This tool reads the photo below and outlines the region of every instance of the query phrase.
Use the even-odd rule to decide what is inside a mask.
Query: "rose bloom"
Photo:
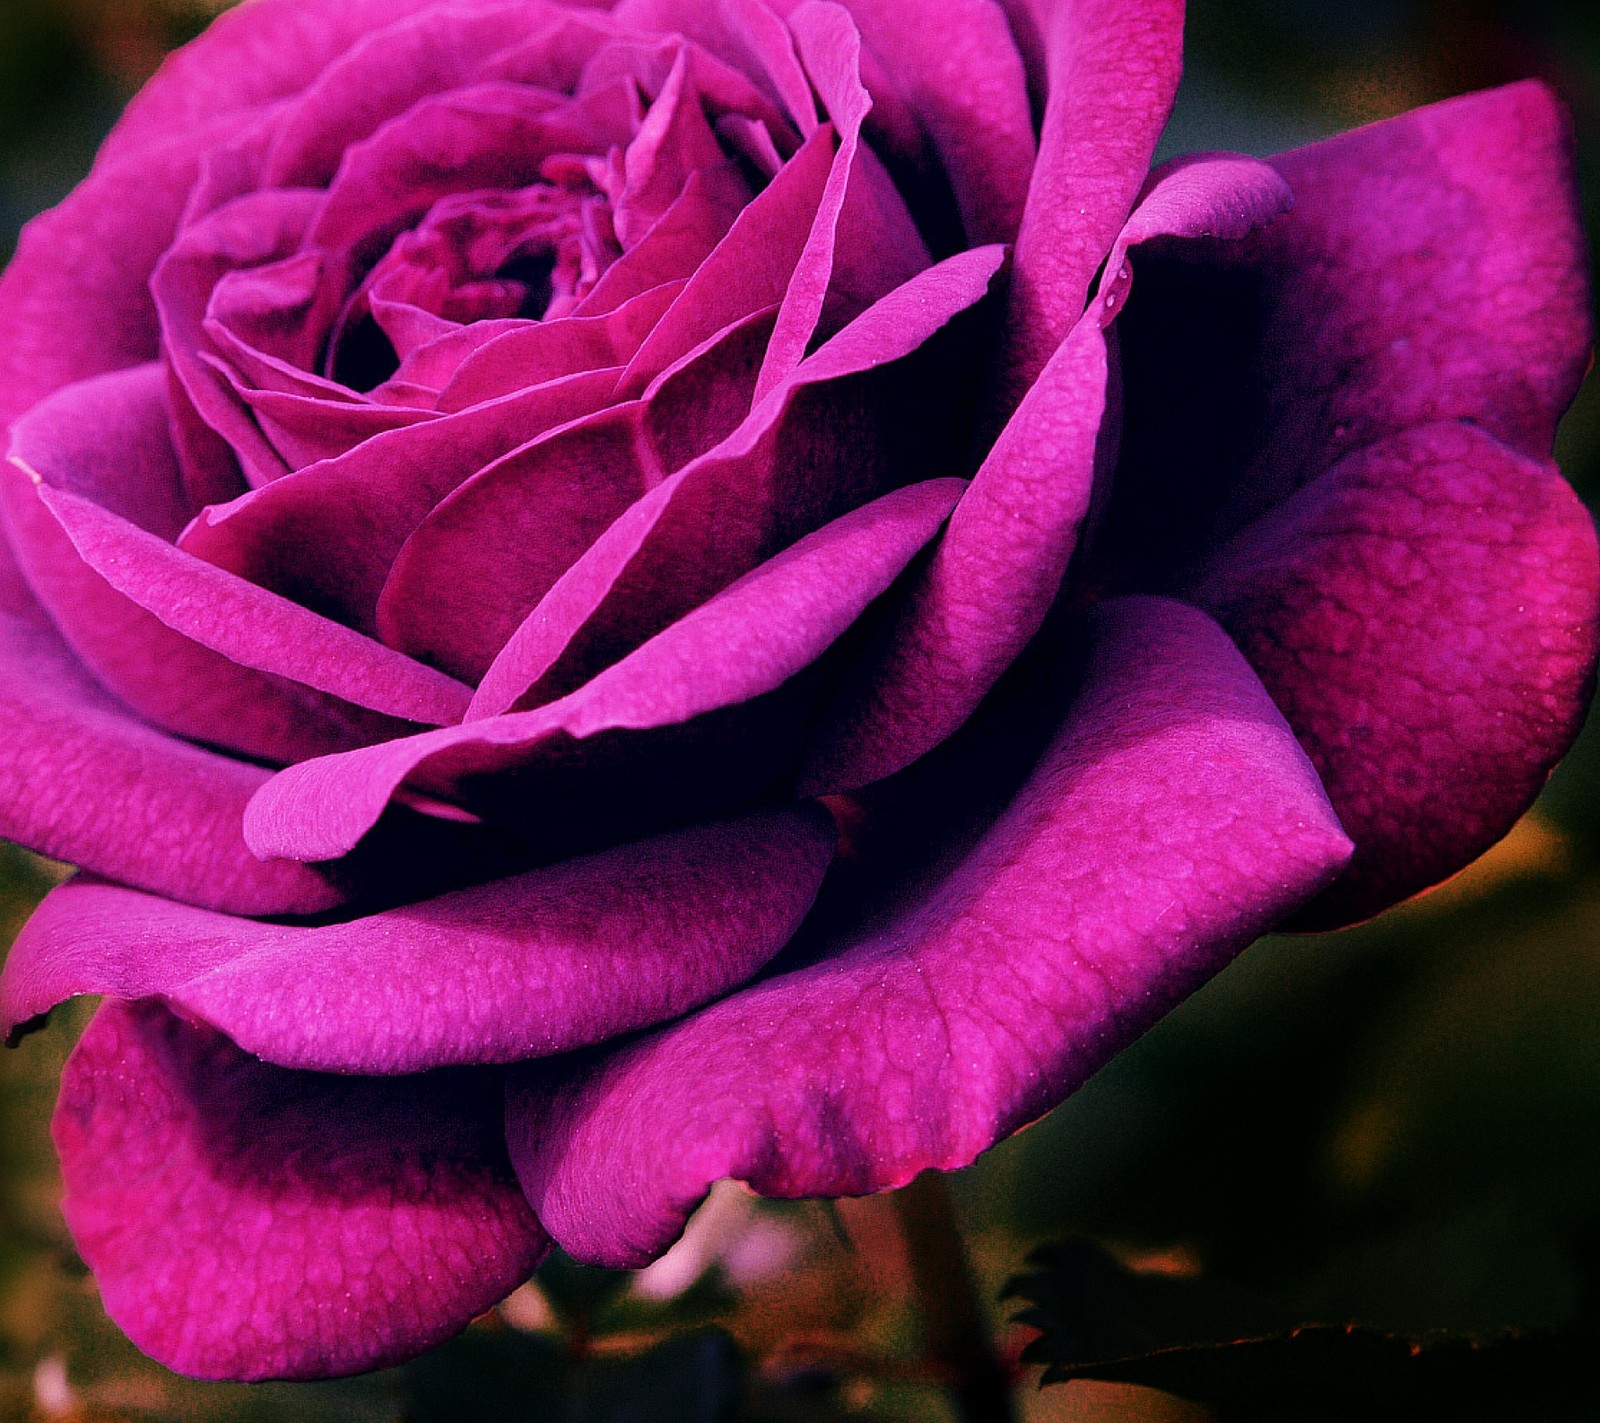
[[[156,1359],[201,1377],[319,1376],[385,1365],[435,1345],[519,1285],[555,1241],[582,1261],[637,1267],[660,1255],[718,1178],[779,1197],[868,1193],[964,1163],[1045,1110],[1264,930],[1358,920],[1453,873],[1509,829],[1577,730],[1596,657],[1597,564],[1592,523],[1549,460],[1555,425],[1585,370],[1591,333],[1565,117],[1535,83],[1457,100],[1267,161],[1212,153],[1148,168],[1180,73],[1181,5],[1168,0],[631,0],[598,9],[533,0],[251,0],[170,60],[124,115],[82,186],[28,229],[0,290],[0,419],[7,421],[0,832],[83,870],[44,902],[8,961],[2,998],[13,1029],[79,992],[106,996],[66,1069],[55,1124],[71,1230],[115,1320]]]

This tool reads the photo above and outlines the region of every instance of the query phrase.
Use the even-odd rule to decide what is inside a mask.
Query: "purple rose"
[[[14,1027],[78,992],[108,996],[66,1069],[56,1123],[70,1226],[116,1320],[172,1368],[207,1377],[317,1376],[378,1366],[433,1346],[520,1283],[555,1239],[579,1259],[627,1267],[658,1256],[719,1177],[779,1196],[871,1192],[965,1162],[1044,1111],[1259,933],[1365,917],[1457,870],[1512,825],[1574,734],[1591,688],[1599,578],[1592,524],[1549,460],[1554,428],[1586,367],[1591,331],[1564,116],[1537,84],[1460,99],[1269,161],[1206,154],[1147,169],[1178,78],[1182,6],[1166,0],[622,0],[609,10],[528,0],[252,0],[167,64],[114,130],[88,180],[29,229],[0,289],[0,417],[5,423],[0,833],[84,868],[41,907],[6,964],[2,1007]]]

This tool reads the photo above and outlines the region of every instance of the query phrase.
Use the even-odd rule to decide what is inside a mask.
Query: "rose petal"
[[[807,232],[821,202],[834,157],[832,128],[819,128],[761,193],[742,210],[715,249],[699,264],[671,308],[639,346],[618,386],[620,396],[628,397],[640,394],[653,378],[690,351],[751,312],[781,300],[801,254]]]
[[[968,364],[974,344],[950,323],[981,301],[1003,258],[1003,249],[992,247],[965,252],[920,274],[818,350],[723,443],[662,483],[630,509],[558,582],[506,646],[519,678],[533,677],[519,690],[499,681],[482,703],[506,693],[544,701],[570,690],[801,535],[881,489],[937,471],[964,470],[960,433],[974,380]],[[894,418],[896,412],[915,412],[912,421]]]
[[[1308,924],[1325,927],[1365,917],[1463,867],[1512,827],[1577,734],[1592,690],[1600,614],[1600,573],[1591,518],[1553,466],[1521,456],[1471,424],[1424,426],[1352,454],[1213,555],[1193,595],[1216,614],[1248,656],[1305,746],[1357,848],[1349,872],[1309,910]]]
[[[511,190],[537,182],[545,159],[557,154],[601,154],[628,136],[616,126],[602,95],[562,102],[562,96],[502,81],[469,85],[428,96],[378,128],[371,136],[347,149],[309,232],[307,241],[332,253],[348,254],[357,267],[376,259],[398,234],[417,220],[441,197],[478,190]]]
[[[259,186],[266,188],[326,186],[333,181],[347,152],[389,120],[431,97],[481,81],[509,80],[558,93],[573,92],[590,51],[614,28],[605,16],[532,0],[513,3],[431,6],[371,30],[323,68],[315,80],[302,91],[275,137]],[[513,69],[490,67],[495,57],[514,51],[523,62]]]
[[[432,412],[373,404],[360,405],[280,391],[235,387],[269,441],[290,469],[297,469],[342,456],[361,443],[392,430],[418,424],[432,417]]]
[[[46,395],[71,382],[152,359],[157,353],[157,328],[146,285],[150,272],[170,243],[196,170],[196,155],[224,132],[219,122],[210,122],[126,161],[105,161],[58,206],[29,222],[20,236],[16,252],[0,279],[0,427]]]
[[[170,447],[160,367],[146,365],[68,387],[34,408],[15,425],[11,458],[0,471],[0,499],[14,553],[27,581],[77,655],[105,686],[141,715],[174,733],[280,763],[398,733],[406,724],[229,659],[175,631],[112,585],[85,562],[51,505],[60,504],[46,480],[72,490],[79,479],[90,497],[114,489],[120,508],[170,524],[179,482]],[[157,537],[138,538],[135,526],[124,525],[124,537],[147,548],[167,548]]]
[[[811,965],[779,975],[575,1071],[571,1065],[519,1075],[509,1091],[508,1136],[520,1179],[553,1236],[582,1260],[637,1267],[663,1251],[714,1181],[731,1175],[775,1196],[855,1194],[902,1185],[923,1168],[963,1166],[1002,1136],[1051,1107],[1138,1032],[1339,871],[1350,851],[1312,769],[1261,686],[1219,628],[1188,607],[1153,600],[1109,605],[1092,615],[1092,659],[1080,689],[1010,800],[985,827],[951,823],[953,802],[988,790],[1017,741],[981,727],[923,781],[897,828],[928,859],[927,879],[900,898],[872,899]],[[1039,687],[1027,688],[1023,716],[1044,712]]]
[[[539,801],[518,771],[537,777],[542,765],[570,773],[588,754],[602,759],[631,742],[648,755],[651,731],[682,726],[721,710],[754,702],[809,668],[887,587],[938,528],[962,487],[958,480],[936,480],[896,491],[836,521],[772,559],[570,696],[536,710],[485,719],[368,748],[365,753],[304,762],[275,778],[254,801],[246,821],[246,836],[260,854],[322,860],[347,852],[370,828],[403,780],[448,800],[465,783],[479,784],[490,771],[498,777],[481,788],[496,797],[502,816]],[[770,742],[762,748],[761,764],[790,759],[790,749]]]
[[[6,1031],[76,993],[100,993],[122,998],[160,997],[185,1016],[212,1024],[245,1050],[282,1067],[388,1075],[452,1065],[503,1063],[565,1051],[679,1015],[749,978],[788,943],[814,900],[835,848],[834,821],[817,807],[797,807],[681,831],[345,923],[309,928],[275,926],[214,914],[94,882],[76,881],[53,892],[27,925],[6,962],[0,997]]]
[[[373,31],[440,0],[342,0],[336,8],[300,0],[254,0],[250,7],[228,11],[214,19],[198,38],[167,57],[159,71],[130,102],[103,147],[99,163],[112,161],[213,120],[228,119],[230,127],[238,128],[244,112],[303,89],[334,57]]]
[[[289,861],[261,862],[242,839],[243,806],[271,773],[164,735],[136,718],[89,677],[23,588],[4,548],[0,553],[0,711],[7,733],[0,741],[0,836],[151,892],[231,913],[269,915],[311,914],[334,907],[344,895],[319,872]]]
[[[1569,123],[1545,87],[1529,83],[1438,104],[1272,160],[1296,194],[1294,211],[1244,242],[1147,257],[1121,330],[1126,393],[1126,441],[1099,562],[1117,586],[1155,587],[1347,454],[1414,425],[1463,418],[1535,459],[1549,455],[1554,428],[1587,367],[1592,336],[1587,267],[1572,178]]]
[[[1002,391],[1005,413],[1017,402],[1082,313],[1090,282],[1130,211],[1171,108],[1181,68],[1183,0],[1060,0],[1034,7],[1048,64],[1048,91],[1036,163],[1015,250]]]
[[[658,478],[642,448],[643,408],[637,401],[609,407],[507,455],[465,481],[422,521],[396,557],[378,602],[376,626],[385,643],[475,685],[521,621],[568,568]]]
[[[373,640],[219,569],[125,523],[92,502],[63,491],[41,487],[40,498],[60,522],[84,562],[126,597],[157,616],[166,626],[237,665],[275,675],[394,718],[428,725],[459,722],[472,696],[468,687]]]
[[[1352,449],[1381,434],[1433,419],[1471,417],[1503,441],[1536,458],[1549,454],[1556,426],[1588,368],[1593,335],[1586,255],[1573,170],[1571,120],[1547,87],[1531,82],[1441,103],[1273,160],[1296,194],[1295,212],[1258,237],[1246,262],[1267,266],[1275,286],[1274,335],[1291,325],[1302,332],[1296,349],[1275,348],[1276,376],[1268,394],[1277,410],[1314,391],[1324,406],[1320,433],[1332,431],[1329,454]],[[1328,372],[1341,377],[1329,391]]]
[[[693,173],[680,195],[644,237],[612,265],[585,299],[574,310],[574,316],[596,315],[615,309],[619,304],[668,281],[688,279],[716,246],[748,203],[748,188],[731,163],[721,169]]]
[[[1115,429],[1103,430],[1107,396],[1107,350],[1104,331],[1128,297],[1130,247],[1157,238],[1241,237],[1288,208],[1288,187],[1270,166],[1244,157],[1217,156],[1182,159],[1152,174],[1143,199],[1114,243],[1096,301],[1055,352],[988,454],[931,560],[861,658],[820,723],[804,782],[811,793],[855,788],[903,768],[955,730],[1039,629],[1060,588],[1095,493],[1116,458]]]
[[[633,246],[652,227],[677,197],[691,173],[717,168],[727,160],[706,111],[704,98],[693,78],[693,50],[680,42],[672,46],[676,52],[658,92],[654,93],[639,129],[624,151],[622,190],[613,197],[613,219],[617,236],[624,248]]]
[[[616,405],[512,452],[464,482],[424,519],[397,556],[379,601],[377,624],[384,642],[476,684],[496,662],[503,678],[509,666],[500,656],[508,640],[564,574],[663,473],[680,467],[730,434],[749,413],[750,400],[775,310],[770,308],[708,342],[651,385],[641,400]]]
[[[649,289],[603,313],[518,324],[465,357],[442,386],[438,404],[441,410],[453,412],[577,371],[625,366],[687,285],[680,278]],[[426,378],[419,362],[417,378]]]
[[[773,9],[762,0],[724,0],[711,6],[695,0],[622,0],[612,12],[620,24],[649,32],[682,34],[753,80],[781,104],[787,117],[792,120],[802,137],[809,137],[817,126],[815,98],[794,50],[792,36]]]
[[[468,411],[381,434],[333,460],[301,469],[219,508],[209,508],[184,532],[180,546],[204,559],[362,631],[373,630],[378,598],[397,552],[424,517],[454,487],[484,465],[545,431],[595,410],[608,400],[619,371],[598,369],[530,387]]]
[[[898,87],[930,137],[940,165],[953,190],[969,245],[1012,241],[1017,237],[1035,158],[1034,136],[1022,66],[1001,10],[986,0],[942,0],[931,6],[924,0],[845,0],[866,44],[881,60],[884,74]]]
[[[826,0],[807,0],[788,19],[800,56],[837,134],[838,148],[800,254],[786,288],[757,387],[758,400],[785,379],[801,359],[817,327],[834,272],[836,248],[848,227],[843,213],[858,160],[861,125],[872,103],[860,77],[860,36],[847,10]],[[912,249],[923,261],[895,274],[898,279],[885,281],[885,293],[913,275],[928,258]],[[907,219],[906,225],[919,248],[921,243]]]
[[[249,194],[226,203],[186,228],[160,259],[148,286],[161,329],[161,347],[180,397],[172,401],[175,440],[186,483],[200,505],[230,496],[229,470],[219,468],[232,454],[250,485],[265,485],[287,473],[287,465],[267,440],[219,368],[203,358],[215,348],[205,327],[207,309],[217,284],[229,272],[282,260],[297,248],[318,198],[313,192],[280,191]]]
[[[995,444],[926,568],[919,574],[886,625],[879,629],[818,726],[803,782],[809,794],[851,789],[902,769],[958,728],[1042,624],[1061,584],[1094,488],[1107,378],[1106,340],[1098,312],[1090,312],[1061,344]]]
[[[95,1273],[106,1310],[139,1347],[173,1369],[203,1378],[321,1377],[390,1365],[442,1342],[526,1279],[549,1247],[504,1159],[499,1082],[490,1074],[447,1073],[396,1082],[289,1072],[254,1061],[211,1030],[182,1022],[159,1006],[110,1003],[101,1008],[64,1070],[53,1130],[66,1184],[63,1210],[83,1258]]]

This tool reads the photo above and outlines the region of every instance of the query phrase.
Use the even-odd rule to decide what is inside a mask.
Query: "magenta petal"
[[[1434,419],[1468,417],[1536,459],[1549,453],[1556,425],[1588,367],[1593,336],[1586,253],[1572,168],[1570,119],[1546,86],[1530,82],[1437,104],[1271,160],[1295,192],[1295,211],[1253,241],[1249,262],[1262,264],[1275,290],[1269,372],[1276,405],[1319,403],[1323,453],[1344,453],[1380,435]]]
[[[1121,327],[1126,416],[1123,454],[1099,555],[1102,577],[1120,586],[1155,587],[1348,454],[1416,425],[1465,418],[1535,460],[1549,455],[1556,423],[1587,368],[1592,336],[1587,260],[1576,205],[1569,124],[1558,102],[1539,84],[1529,83],[1443,102],[1271,160],[1295,193],[1293,210],[1243,241],[1146,256]]]
[[[154,358],[157,353],[157,323],[146,286],[148,276],[170,243],[195,173],[197,152],[221,134],[213,123],[126,162],[104,162],[57,207],[31,221],[21,235],[16,253],[0,278],[0,427],[62,385]]]
[[[924,754],[962,723],[1039,628],[1062,584],[1096,488],[1108,475],[1116,453],[1114,435],[1101,430],[1107,402],[1107,345],[1104,331],[1127,299],[1131,277],[1128,249],[1156,238],[1242,238],[1289,207],[1288,187],[1271,166],[1248,158],[1218,155],[1180,159],[1152,173],[1141,201],[1115,241],[1095,302],[1054,353],[986,457],[931,560],[855,668],[818,728],[804,783],[812,794],[853,788],[892,773]]]
[[[356,404],[283,391],[240,388],[240,394],[255,415],[263,433],[291,470],[343,455],[366,440],[393,429],[411,426],[432,418],[432,412],[390,405]]]
[[[165,556],[184,557],[137,522],[168,531],[177,516],[179,478],[170,448],[161,368],[145,365],[67,387],[20,418],[13,432],[11,461],[0,471],[0,499],[19,567],[77,655],[102,683],[142,716],[172,732],[269,760],[288,761],[396,733],[405,723],[234,660],[176,630],[93,568],[73,542],[74,532],[136,596]],[[229,626],[170,576],[170,568],[150,588],[164,613],[239,648],[261,633],[256,662],[274,631]],[[375,648],[365,662],[386,664],[368,687],[402,694],[408,676],[392,655]],[[416,668],[425,705],[458,705],[436,674]],[[95,505],[94,497],[114,498],[135,522],[126,523]],[[307,615],[279,606],[277,637]],[[279,649],[304,663],[317,655],[290,638]],[[109,564],[120,544],[138,550],[139,564]],[[234,588],[235,602],[252,596]]]
[[[162,350],[172,370],[176,443],[188,477],[205,500],[227,487],[227,479],[212,472],[224,457],[215,450],[220,441],[239,462],[249,483],[263,484],[285,473],[286,467],[215,363],[206,359],[214,345],[205,317],[215,288],[225,274],[283,260],[298,245],[317,198],[314,193],[277,191],[240,196],[189,225],[160,259],[148,287],[160,325]]]
[[[39,478],[37,497],[55,518],[85,564],[117,592],[157,617],[168,628],[243,667],[273,674],[391,717],[429,725],[459,721],[471,696],[467,688],[436,671],[177,549],[169,542],[186,522],[183,495],[167,443],[163,368],[152,364],[66,387],[16,422],[11,457]]]
[[[160,997],[184,1015],[210,1023],[247,1051],[282,1067],[388,1075],[454,1065],[501,1063],[562,1052],[676,1016],[747,980],[789,941],[815,898],[835,849],[834,821],[816,806],[800,806],[676,832],[326,928],[283,927],[215,914],[94,882],[76,881],[53,892],[20,935],[0,978],[0,1010],[7,1030],[76,993],[100,993],[122,998]]]
[[[806,0],[789,19],[799,53],[837,133],[838,148],[802,250],[787,285],[757,387],[758,399],[787,377],[801,359],[817,327],[835,270],[836,250],[845,232],[845,206],[859,160],[860,130],[872,102],[860,78],[860,36],[847,12],[838,6]],[[885,291],[914,275],[915,265],[886,284]]]
[[[1048,67],[1048,90],[1037,161],[1016,246],[1007,339],[1008,383],[1012,402],[1019,398],[1082,313],[1089,284],[1132,207],[1173,101],[1181,67],[1183,0],[1060,0],[1035,7]]]
[[[589,295],[573,311],[577,316],[595,315],[616,309],[621,303],[672,280],[688,280],[722,239],[749,202],[748,189],[732,164],[720,169],[692,174],[680,195],[636,246],[612,264]]]
[[[803,784],[811,794],[854,788],[901,769],[945,738],[965,720],[1040,626],[1061,585],[1094,485],[1107,379],[1107,342],[1097,313],[1091,312],[1062,343],[994,446],[929,562],[870,646],[818,726]]]
[[[833,155],[834,135],[831,128],[818,129],[764,190],[742,210],[720,242],[698,266],[671,307],[639,346],[618,386],[623,395],[638,395],[658,373],[735,321],[782,299],[822,198]]]
[[[102,162],[193,129],[209,120],[227,117],[235,130],[243,124],[242,112],[302,90],[332,59],[371,31],[439,0],[341,0],[337,7],[298,0],[254,0],[250,7],[222,13],[197,39],[168,57],[155,77],[133,98],[104,146]]]
[[[500,1084],[492,1074],[440,1074],[395,1082],[291,1072],[259,1063],[209,1029],[185,1023],[157,1004],[104,1005],[77,1046],[64,1072],[53,1130],[67,1188],[62,1208],[80,1252],[96,1278],[107,1311],[139,1347],[174,1370],[209,1379],[320,1378],[390,1365],[443,1342],[529,1276],[549,1247],[505,1160]]]
[[[184,637],[227,658],[233,664],[285,678],[353,704],[405,721],[440,725],[460,721],[471,699],[470,689],[433,668],[216,567],[130,525],[91,502],[69,493],[44,487],[39,493],[85,562],[110,585]]]
[[[971,377],[944,350],[913,379],[895,363],[918,361],[960,314],[981,302],[1004,257],[1002,247],[972,249],[925,271],[874,306],[812,355],[721,444],[664,481],[626,512],[560,580],[507,644],[503,674],[515,663],[515,679],[487,674],[477,700],[504,711],[503,695],[548,698],[569,690],[829,516],[889,484],[925,476],[930,468],[964,468],[964,455],[939,417],[959,408]],[[670,456],[676,441],[660,430],[652,432],[664,456]],[[860,432],[849,446],[830,436],[835,427]],[[911,422],[884,416],[916,410]],[[916,402],[931,398],[937,409],[923,412]],[[695,396],[692,379],[680,393]],[[873,390],[877,377],[890,385]]]
[[[588,42],[575,47],[582,53],[611,27],[602,16],[580,16],[560,6],[528,0],[511,3],[480,3],[464,5],[438,4],[380,23],[328,64],[298,98],[274,139],[269,163],[261,181],[264,187],[326,186],[333,180],[347,152],[388,121],[431,97],[490,78],[520,80],[531,86],[571,92],[579,75],[573,45],[560,43],[560,31],[583,31]],[[515,48],[529,60],[517,73],[494,72],[489,63],[498,55]],[[542,34],[549,42],[543,46],[527,43]]]
[[[623,0],[612,11],[620,24],[653,33],[681,34],[747,76],[780,102],[786,116],[805,138],[817,127],[816,105],[808,81],[794,51],[792,37],[767,0],[723,0],[713,5],[694,0]]]
[[[885,76],[899,89],[929,135],[939,161],[953,189],[966,237],[971,245],[1016,239],[1035,159],[1035,143],[1022,65],[1000,8],[986,0],[943,0],[931,6],[926,0],[846,0],[869,50],[881,60]]]
[[[0,713],[7,731],[0,741],[0,836],[149,891],[232,913],[264,915],[310,914],[334,907],[344,896],[320,874],[290,861],[263,862],[250,852],[241,836],[244,806],[270,773],[164,735],[133,716],[90,678],[21,588],[11,588],[0,613]]]
[[[453,412],[576,372],[627,365],[686,285],[683,280],[672,280],[642,292],[602,313],[535,322],[521,322],[463,356],[440,387],[438,409]],[[421,380],[432,374],[432,362],[420,351],[409,372],[403,364],[401,373]],[[475,329],[469,327],[462,332],[462,341]]]
[[[968,848],[930,867],[933,882],[871,908],[816,962],[762,982],[576,1072],[568,1065],[529,1072],[512,1083],[507,1126],[514,1163],[536,1211],[560,1243],[582,1260],[637,1267],[665,1249],[713,1181],[731,1175],[772,1196],[856,1194],[901,1185],[923,1168],[963,1166],[1002,1136],[1048,1109],[1167,1008],[1339,872],[1350,851],[1312,769],[1269,697],[1221,630],[1191,607],[1134,599],[1093,613],[1091,663],[1056,732],[1008,804]],[[987,759],[1007,750],[978,726],[929,780],[902,833],[917,845],[951,842],[926,820],[950,813],[942,787],[988,782]]]
[[[448,493],[484,465],[547,430],[602,407],[614,387],[617,371],[588,371],[519,391],[483,406],[377,435],[340,457],[298,470],[221,508],[209,508],[185,532],[180,543],[188,551],[293,600],[366,631],[374,627],[377,602],[395,556],[424,517]]]
[[[527,613],[596,539],[649,488],[653,474],[642,449],[642,410],[637,403],[614,406],[510,454],[474,475],[429,514],[398,554],[378,603],[377,627],[384,642],[476,684]]]
[[[580,757],[583,744],[611,733],[635,735],[683,725],[723,708],[745,704],[777,689],[815,662],[887,588],[939,527],[963,486],[960,480],[944,479],[900,489],[822,528],[767,562],[572,694],[533,711],[494,716],[291,767],[263,788],[246,815],[246,837],[259,854],[319,861],[345,854],[371,828],[403,781],[446,799],[478,776]],[[531,805],[538,799],[513,781],[503,789]]]
[[[1440,424],[1416,429],[1353,454],[1215,553],[1193,596],[1217,615],[1251,660],[1310,754],[1357,849],[1349,871],[1309,913],[1319,927],[1364,917],[1458,870],[1505,833],[1527,807],[1578,731],[1592,688],[1600,612],[1600,573],[1591,518],[1552,465],[1522,456],[1470,424]]]

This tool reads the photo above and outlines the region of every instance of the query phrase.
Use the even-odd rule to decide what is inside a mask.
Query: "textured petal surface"
[[[1047,63],[1048,89],[1036,164],[1016,248],[1007,335],[1005,382],[1010,405],[1019,399],[1082,313],[1090,282],[1131,210],[1172,105],[1181,68],[1183,0],[1058,0],[1036,6]]]
[[[75,881],[53,892],[19,937],[0,979],[0,1004],[6,1031],[73,994],[92,992],[126,999],[156,997],[226,1033],[239,1047],[281,1067],[393,1075],[444,1066],[506,1062],[563,1051],[672,1017],[747,979],[789,941],[814,899],[835,848],[834,822],[818,807],[797,807],[685,830],[350,922],[311,928],[276,926],[214,914],[91,881]]]
[[[157,350],[157,321],[145,282],[172,237],[196,172],[197,154],[222,137],[222,128],[215,122],[200,126],[131,160],[105,163],[58,206],[28,223],[19,240],[17,251],[0,279],[0,425],[10,421],[39,399],[65,384],[154,358]]]
[[[508,1126],[514,1161],[535,1208],[558,1241],[581,1259],[635,1267],[664,1249],[714,1180],[733,1175],[769,1195],[852,1194],[901,1185],[924,1167],[956,1167],[1055,1103],[1157,1015],[1339,871],[1350,850],[1308,762],[1250,669],[1217,626],[1192,609],[1154,600],[1113,604],[1094,614],[1090,662],[1060,721],[1030,764],[1004,769],[1030,735],[1017,726],[980,728],[922,781],[920,800],[897,806],[899,834],[924,856],[921,881],[859,909],[855,928],[808,966],[781,974],[593,1063],[586,1071],[530,1072],[513,1084]],[[958,824],[956,804],[976,791],[994,792],[1020,770],[1021,784],[986,825]],[[1025,688],[1020,708],[1036,749],[1048,688]],[[873,877],[873,847],[861,845],[862,874]]]
[[[967,241],[973,245],[1016,239],[1036,153],[1023,69],[1000,8],[986,0],[941,0],[934,6],[923,0],[846,0],[868,48],[880,60],[882,71],[901,93],[926,132],[954,194]]]
[[[492,1075],[445,1074],[394,1081],[295,1073],[258,1063],[209,1029],[185,1023],[156,1004],[103,1006],[68,1061],[53,1127],[66,1185],[64,1214],[110,1314],[140,1348],[179,1372],[210,1378],[316,1377],[378,1367],[412,1356],[448,1338],[527,1278],[546,1250],[546,1239],[518,1190],[504,1153],[500,1082]]]
[[[180,485],[171,449],[159,367],[141,366],[67,387],[16,422],[9,461],[0,472],[0,499],[14,552],[28,582],[73,649],[101,682],[148,720],[172,732],[267,760],[286,761],[395,734],[408,724],[235,661],[175,630],[88,564],[51,503],[53,495],[67,495],[74,521],[116,528],[123,513],[120,534],[152,559],[161,542],[154,534],[138,538],[145,525],[170,528]],[[137,584],[139,570],[124,568],[120,574]],[[114,503],[111,511],[99,511],[95,497]],[[225,629],[242,639],[250,629]]]
[[[1244,241],[1147,256],[1121,323],[1127,433],[1104,543],[1102,578],[1115,586],[1153,586],[1353,450],[1420,423],[1467,418],[1534,459],[1548,457],[1555,425],[1587,368],[1592,336],[1586,260],[1572,177],[1569,122],[1545,87],[1529,83],[1448,101],[1271,160],[1294,190],[1294,210]]]
[[[310,914],[331,908],[344,897],[320,872],[288,861],[262,862],[245,845],[242,832],[243,809],[270,772],[166,736],[136,717],[88,675],[8,568],[0,580],[0,711],[7,732],[0,740],[0,836],[123,882],[198,905],[243,914]]]
[[[1218,156],[1183,160],[1152,174],[1143,199],[1116,240],[1094,304],[1057,349],[990,451],[931,560],[859,663],[818,728],[805,783],[812,792],[852,788],[896,771],[927,751],[961,724],[1041,625],[1062,584],[1097,486],[1104,483],[1116,454],[1116,428],[1106,428],[1108,360],[1105,330],[1126,301],[1131,278],[1128,250],[1152,239],[1240,238],[1289,207],[1289,188],[1270,166],[1244,157]]]
[[[1548,454],[1556,425],[1587,369],[1593,336],[1585,250],[1572,167],[1570,118],[1545,85],[1532,82],[1440,103],[1274,160],[1295,193],[1295,212],[1260,236],[1248,263],[1266,265],[1275,279],[1274,332],[1300,331],[1298,352],[1275,342],[1267,361],[1284,361],[1268,389],[1281,410],[1292,393],[1320,416],[1318,432],[1337,453],[1409,424],[1457,416],[1472,417],[1504,441],[1538,458]],[[1303,432],[1273,430],[1269,440]]]
[[[394,558],[410,534],[438,501],[481,467],[552,427],[580,417],[605,404],[617,372],[587,371],[519,391],[472,410],[379,435],[338,458],[296,471],[223,507],[207,509],[185,532],[180,542],[186,550],[296,601],[366,631],[374,628],[376,604]]]
[[[1251,660],[1310,754],[1357,849],[1348,874],[1313,908],[1308,923],[1324,926],[1367,916],[1463,867],[1508,830],[1575,737],[1591,694],[1600,614],[1600,573],[1591,518],[1553,466],[1518,454],[1471,424],[1420,427],[1348,457],[1216,553],[1193,595],[1222,621]]]
[[[246,817],[246,835],[259,853],[314,861],[344,854],[367,832],[401,783],[408,780],[446,798],[487,775],[499,776],[495,791],[502,815],[516,802],[540,801],[512,772],[571,763],[585,754],[603,755],[613,732],[641,739],[647,754],[650,731],[681,726],[720,710],[757,700],[806,670],[850,627],[936,532],[963,486],[948,478],[900,489],[826,526],[763,565],[570,696],[532,711],[495,716],[292,767],[259,793]],[[782,764],[799,751],[779,744],[768,750]],[[661,754],[672,757],[670,740]]]
[[[274,674],[387,715],[426,725],[459,721],[471,699],[469,688],[372,640],[200,560],[117,518],[92,502],[66,491],[46,490],[40,494],[85,561],[114,588],[155,615],[166,626],[238,665]]]
[[[115,157],[205,122],[270,102],[304,87],[330,60],[371,31],[439,0],[342,0],[338,6],[310,4],[303,0],[253,0],[252,4],[221,15],[197,40],[167,58],[159,73],[129,105],[104,148],[104,157]]]
[[[507,644],[502,665],[485,677],[472,713],[503,710],[525,692],[544,701],[571,690],[801,535],[885,487],[966,469],[960,433],[973,389],[971,332],[958,327],[962,315],[982,302],[1004,251],[994,246],[970,251],[932,267],[874,306],[811,356],[721,444],[662,483],[627,511],[555,585]],[[518,675],[501,677],[513,663]]]

